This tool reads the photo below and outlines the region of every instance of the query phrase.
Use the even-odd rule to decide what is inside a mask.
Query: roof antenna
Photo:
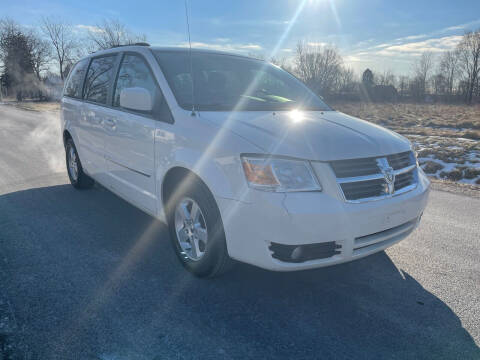
[[[195,90],[194,81],[193,65],[192,56],[192,49],[190,31],[189,20],[188,11],[187,0],[184,0],[185,8],[185,12],[186,18],[187,28],[189,47],[189,52],[190,70],[191,78],[192,90],[191,88],[192,94],[192,109],[191,116],[196,116],[195,107],[195,103],[194,88]]]

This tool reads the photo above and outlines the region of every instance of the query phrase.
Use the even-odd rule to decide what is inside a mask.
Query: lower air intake
[[[341,253],[341,245],[339,245],[334,242],[328,242],[315,244],[297,245],[285,245],[271,242],[269,248],[272,252],[272,257],[284,262],[297,263],[301,263],[307,261],[328,258]]]

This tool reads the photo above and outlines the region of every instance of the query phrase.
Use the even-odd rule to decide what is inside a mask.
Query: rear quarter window
[[[83,82],[85,77],[85,73],[88,65],[89,59],[85,59],[80,61],[76,64],[72,70],[65,87],[64,95],[71,97],[77,98],[81,98],[82,94]]]

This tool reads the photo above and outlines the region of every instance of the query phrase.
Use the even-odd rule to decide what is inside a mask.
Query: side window
[[[90,65],[85,82],[84,99],[101,104],[107,104],[108,92],[111,80],[114,75],[114,71],[116,59],[116,55],[114,56],[107,56],[93,59]]]
[[[78,62],[72,70],[67,83],[65,87],[64,95],[71,97],[77,98],[81,98],[82,94],[82,87],[85,75],[86,69],[88,65],[89,59],[85,59]]]
[[[115,88],[113,100],[113,106],[118,107],[120,106],[120,93],[124,88],[139,87],[147,89],[150,93],[155,103],[158,102],[160,96],[160,92],[151,73],[149,68],[143,59],[139,56],[130,54],[126,54],[123,59],[120,68]]]

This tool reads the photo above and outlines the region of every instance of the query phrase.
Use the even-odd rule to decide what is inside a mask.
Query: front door
[[[155,103],[159,95],[159,90],[147,64],[140,54],[126,53],[121,62],[114,88],[112,106],[104,122],[105,134],[105,157],[107,173],[110,185],[114,191],[139,207],[155,216],[157,208],[157,197],[155,177],[155,160],[154,156],[156,119],[153,111],[147,113],[121,108],[120,103],[120,93],[123,88],[140,87],[146,89],[150,92]]]

